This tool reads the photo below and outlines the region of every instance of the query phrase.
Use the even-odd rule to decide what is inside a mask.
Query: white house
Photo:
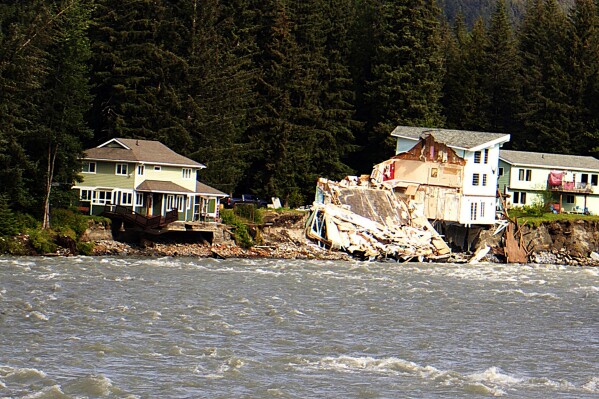
[[[422,176],[417,182],[411,177],[410,168],[417,167],[404,164],[404,172],[395,171],[394,182],[387,182],[396,185],[417,184],[420,192],[424,193],[423,201],[432,195],[437,196],[432,202],[429,198],[428,204],[423,203],[424,212],[428,218],[460,223],[465,226],[495,224],[496,196],[500,147],[511,139],[509,134],[417,127],[398,126],[391,134],[397,141],[395,158],[401,158],[401,154],[408,153],[423,140],[432,137],[435,143],[442,144],[452,151],[439,151],[438,145],[421,145],[419,151],[428,151],[433,153],[419,155],[421,162],[434,162],[438,164],[438,168],[428,166],[426,177]],[[463,161],[448,162],[453,154]],[[449,204],[442,213],[438,211],[442,203]],[[452,173],[455,177],[449,178]],[[443,218],[438,217],[442,214]]]
[[[527,205],[551,203],[556,211],[563,212],[584,213],[585,209],[594,214],[599,214],[599,160],[594,157],[504,150],[500,151],[498,189],[505,195],[507,207],[517,207]]]

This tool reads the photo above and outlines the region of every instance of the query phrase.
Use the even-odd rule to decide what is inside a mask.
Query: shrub
[[[225,224],[235,227],[234,234],[234,239],[236,244],[244,248],[248,248],[254,245],[254,243],[248,229],[247,225],[242,220],[242,219],[235,214],[234,210],[230,209],[223,209],[220,214],[222,219]]]
[[[93,254],[94,246],[95,246],[93,242],[78,242],[77,245],[77,249],[80,255],[91,255]]]
[[[36,229],[28,231],[30,244],[38,254],[54,253],[57,249],[57,246],[54,241],[54,233],[48,230],[41,230]]]
[[[0,254],[19,255],[29,255],[30,251],[24,243],[23,240],[18,239],[15,237],[0,237]]]
[[[544,204],[540,203],[537,202],[530,205],[525,205],[522,207],[522,211],[525,216],[529,216],[536,217],[543,216],[546,212],[546,208]]]
[[[60,231],[73,231],[76,235],[76,237],[70,237],[75,239],[84,233],[88,226],[88,217],[68,209],[54,209],[51,214],[51,227]]]

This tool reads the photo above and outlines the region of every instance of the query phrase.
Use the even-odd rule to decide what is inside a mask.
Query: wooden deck
[[[102,215],[114,220],[120,220],[132,224],[145,230],[158,229],[164,228],[171,223],[178,220],[178,212],[176,209],[169,211],[163,216],[146,216],[138,213],[127,207],[119,205],[106,205]]]

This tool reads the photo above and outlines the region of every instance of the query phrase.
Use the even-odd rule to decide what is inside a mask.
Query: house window
[[[487,186],[487,174],[483,174],[482,177],[482,186]]]
[[[132,197],[133,197],[132,193],[122,192],[121,195],[121,205],[132,205]]]
[[[145,166],[143,165],[138,165],[137,168],[137,175],[142,176],[144,175],[145,170]]]
[[[161,171],[161,166],[155,165],[153,169],[155,170],[153,171]]]
[[[597,186],[599,183],[598,179],[599,175],[595,174],[592,174],[591,177],[591,185]]]
[[[498,172],[498,177],[500,177],[504,175],[504,169],[503,167],[499,167]]]
[[[485,202],[481,202],[480,205],[480,217],[483,218],[484,218],[485,214]]]
[[[188,168],[183,168],[182,171],[182,178],[185,179],[190,179],[192,174],[192,169]]]
[[[489,149],[485,149],[484,152],[484,164],[488,164],[489,154]]]
[[[470,219],[474,221],[475,220],[477,220],[478,208],[478,203],[471,203],[471,212]]]
[[[140,207],[144,206],[144,197],[143,193],[136,193],[135,202],[135,206]]]
[[[480,174],[474,172],[472,180],[472,185],[474,186],[478,186],[480,182]]]
[[[185,197],[181,195],[178,195],[176,198],[176,202],[177,210],[181,212],[184,210],[185,202]]]
[[[583,183],[588,183],[589,175],[585,173],[581,174],[581,177],[580,182]]]
[[[521,192],[515,191],[513,194],[513,203],[515,204],[519,204],[523,205],[526,204],[526,192]]]
[[[474,163],[480,164],[481,162],[481,151],[478,151],[474,152]]]
[[[106,204],[110,204],[112,201],[112,191],[103,190],[93,191],[92,203],[102,205]]]
[[[519,181],[531,181],[531,178],[532,170],[528,169],[519,169]]]
[[[168,211],[175,209],[176,204],[174,195],[167,195],[166,208],[167,212]]]
[[[116,164],[115,174],[118,175],[125,175],[125,177],[128,173],[128,164]]]
[[[96,172],[96,162],[83,162],[82,167],[82,172],[84,173],[88,173],[95,174]]]
[[[81,190],[80,193],[80,200],[85,201],[91,201],[92,199],[92,191],[90,190]]]
[[[566,203],[570,204],[574,204],[575,202],[575,196],[573,195],[567,195],[566,198]]]

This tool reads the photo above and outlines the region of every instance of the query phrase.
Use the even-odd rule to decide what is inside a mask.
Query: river
[[[335,261],[223,260],[187,258],[78,257],[64,258],[22,258],[0,257],[0,398],[454,398],[598,398],[599,389],[599,268],[580,268],[549,265],[480,265],[369,263]]]

